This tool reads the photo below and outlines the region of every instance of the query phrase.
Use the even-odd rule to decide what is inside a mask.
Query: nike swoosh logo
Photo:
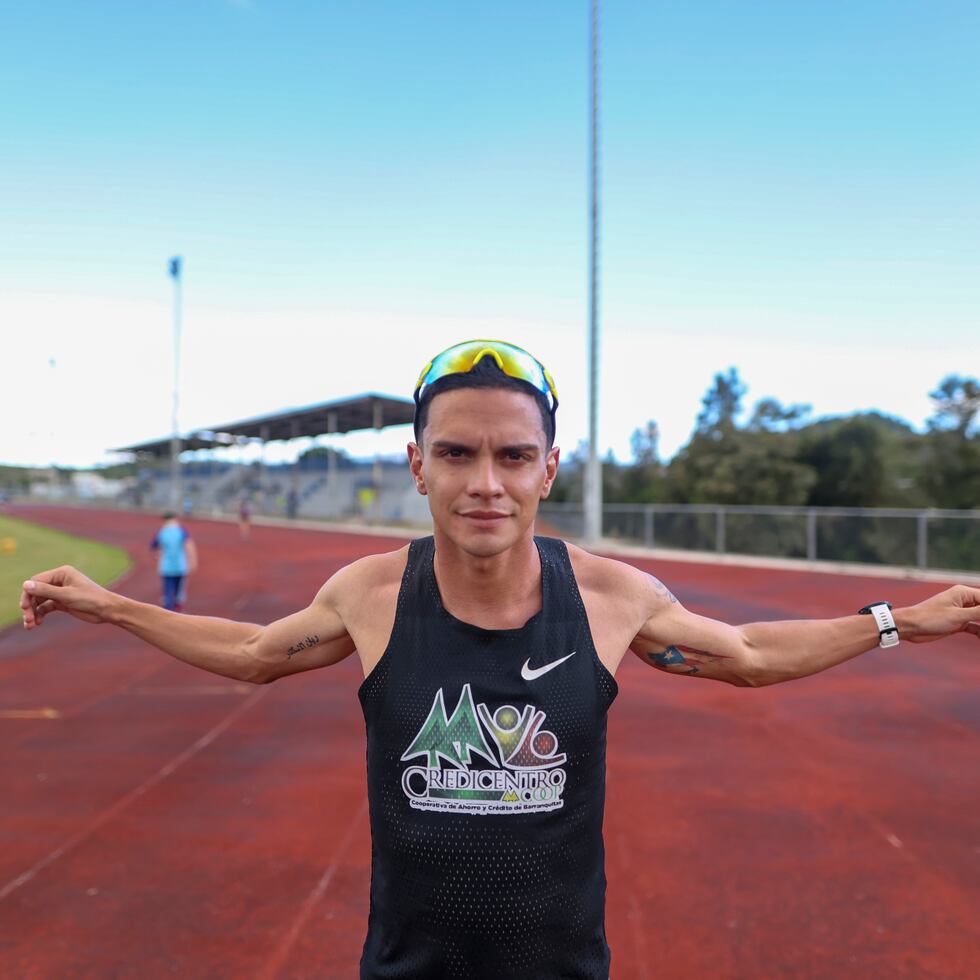
[[[531,668],[529,658],[522,667],[521,672],[522,678],[528,681],[538,678],[563,663],[571,657],[575,655],[575,650],[572,653],[564,657],[538,668]]]

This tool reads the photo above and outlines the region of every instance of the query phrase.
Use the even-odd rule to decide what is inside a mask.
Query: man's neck
[[[519,628],[541,608],[542,595],[540,558],[531,533],[503,552],[487,557],[475,556],[465,551],[436,529],[434,533],[435,542],[434,571],[443,605],[451,614],[464,621],[488,629],[502,629]]]

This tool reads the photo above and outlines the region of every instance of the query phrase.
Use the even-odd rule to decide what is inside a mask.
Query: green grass
[[[40,572],[66,564],[74,565],[99,584],[107,585],[131,566],[129,556],[121,549],[96,541],[72,535],[8,516],[0,514],[0,629],[20,620],[19,598],[23,581]],[[6,538],[14,538],[17,550],[12,554],[4,552],[1,541]]]

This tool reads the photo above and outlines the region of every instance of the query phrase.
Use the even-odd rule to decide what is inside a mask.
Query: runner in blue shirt
[[[160,554],[158,569],[162,582],[162,604],[166,609],[181,612],[185,601],[185,577],[197,569],[197,554],[196,545],[185,528],[181,526],[175,513],[168,511],[163,516],[164,523],[153,539],[150,546],[154,550],[159,550]]]

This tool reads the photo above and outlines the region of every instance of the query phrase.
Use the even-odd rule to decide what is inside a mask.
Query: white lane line
[[[186,761],[210,744],[242,714],[250,708],[269,691],[269,687],[259,687],[250,698],[242,702],[222,720],[185,750],[163,766],[156,773],[108,808],[60,846],[40,860],[32,867],[7,883],[0,891],[1,901],[17,889],[30,881],[40,872],[73,849],[103,825],[172,773]]]
[[[342,860],[346,855],[355,834],[362,822],[366,817],[368,802],[365,798],[355,815],[336,851],[332,860],[315,886],[306,898],[294,920],[291,929],[259,975],[259,980],[274,980],[277,976],[315,908],[330,884]]]

